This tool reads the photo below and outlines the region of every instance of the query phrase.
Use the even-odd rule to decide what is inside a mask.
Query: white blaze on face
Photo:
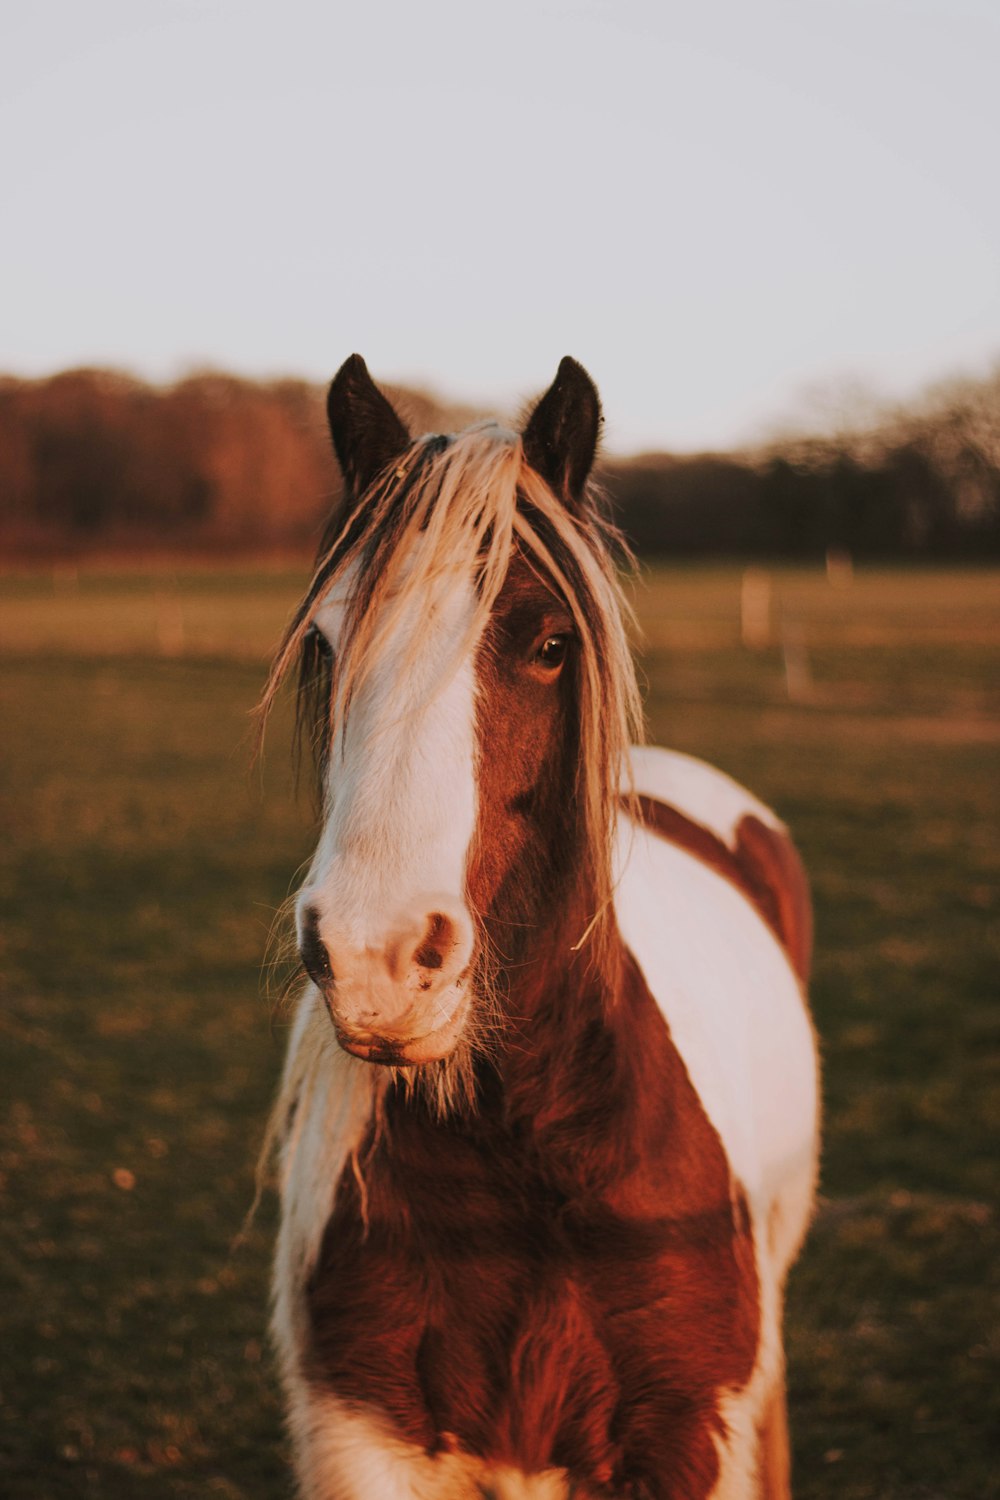
[[[297,910],[300,941],[311,923],[327,952],[333,978],[326,995],[343,1044],[362,1056],[384,1055],[385,1043],[405,1048],[398,1061],[424,1062],[452,1050],[464,1020],[474,931],[465,903],[465,865],[475,825],[475,671],[468,635],[475,601],[471,585],[463,578],[442,579],[425,598],[414,598],[384,632],[375,631],[373,657],[353,694],[345,723],[339,714],[329,757],[326,821]],[[351,580],[348,575],[316,612],[315,623],[338,653]]]

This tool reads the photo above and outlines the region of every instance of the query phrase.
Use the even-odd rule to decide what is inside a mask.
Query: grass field
[[[284,1041],[262,989],[260,966],[273,916],[311,844],[308,799],[293,800],[287,714],[275,721],[262,774],[248,771],[247,716],[262,683],[262,664],[302,580],[287,573],[28,575],[0,581],[0,707],[4,786],[0,889],[4,912],[0,1020],[0,1495],[6,1500],[177,1500],[181,1497],[269,1500],[290,1493],[274,1377],[264,1337],[271,1204],[239,1249],[232,1246],[252,1195],[253,1164]],[[788,1336],[798,1500],[983,1500],[1000,1492],[1000,1225],[997,1200],[1000,929],[997,912],[1000,715],[1000,577],[994,572],[859,572],[851,587],[833,588],[817,570],[772,573],[772,643],[751,651],[740,644],[740,572],[706,567],[648,573],[638,594],[653,738],[713,760],[772,802],[793,827],[813,877],[819,922],[814,1001],[825,1061],[826,1138],[821,1202],[812,1236],[791,1283]]]

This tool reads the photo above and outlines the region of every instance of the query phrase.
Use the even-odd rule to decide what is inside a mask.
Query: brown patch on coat
[[[812,955],[813,921],[808,879],[795,846],[784,831],[770,826],[754,815],[746,814],[735,828],[735,848],[730,848],[720,837],[673,806],[643,794],[635,796],[634,806],[643,825],[700,859],[741,891],[757,910],[782,945],[797,976],[804,985],[808,981]],[[630,813],[634,807],[631,801],[623,804]]]
[[[483,1461],[532,1473],[559,1466],[584,1490],[646,1500],[704,1500],[718,1479],[719,1393],[741,1388],[753,1371],[758,1341],[759,1303],[753,1236],[746,1204],[654,999],[631,955],[621,947],[617,983],[611,997],[581,957],[566,963],[565,931],[541,952],[510,994],[510,1043],[495,1070],[482,1067],[478,1113],[444,1120],[400,1089],[390,1087],[381,1123],[360,1152],[367,1212],[354,1174],[343,1176],[308,1293],[310,1379],[342,1399],[383,1409],[400,1437],[434,1454],[452,1440]]]

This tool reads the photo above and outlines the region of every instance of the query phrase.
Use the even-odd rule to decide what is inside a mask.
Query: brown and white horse
[[[637,696],[608,528],[588,484],[601,419],[597,393],[582,367],[566,358],[520,434],[486,422],[453,437],[411,437],[356,355],[334,378],[327,408],[348,497],[276,661],[264,706],[297,662],[323,777],[323,830],[297,905],[298,944],[311,981],[299,1001],[270,1137],[280,1160],[283,1208],[274,1279],[274,1320],[302,1494],[312,1500],[458,1500],[462,1497],[774,1497],[789,1491],[781,1326],[783,1283],[809,1221],[817,1158],[817,1067],[804,991],[811,941],[808,887],[786,830],[767,808],[723,774],[682,754],[627,746],[637,727]]]

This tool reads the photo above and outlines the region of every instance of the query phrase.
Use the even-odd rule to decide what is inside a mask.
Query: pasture
[[[242,1244],[234,1244],[253,1195],[254,1162],[282,1051],[284,1018],[273,1011],[260,968],[275,915],[311,845],[309,793],[294,794],[287,713],[273,721],[262,767],[249,769],[249,713],[262,683],[262,664],[304,579],[291,571],[151,573],[7,576],[0,629],[3,815],[0,879],[4,912],[0,1020],[0,1493],[9,1500],[262,1499],[289,1493],[274,1376],[265,1340],[267,1268],[273,1209],[267,1202]],[[823,1047],[826,1120],[820,1211],[789,1291],[790,1413],[798,1500],[958,1500],[996,1493],[1000,1468],[1000,1226],[997,1200],[998,794],[1000,775],[1000,578],[994,571],[861,571],[835,588],[819,570],[772,570],[768,638],[752,650],[741,642],[740,570],[701,565],[646,571],[636,594],[652,738],[714,761],[770,801],[793,828],[813,879],[818,917],[814,1005]]]

